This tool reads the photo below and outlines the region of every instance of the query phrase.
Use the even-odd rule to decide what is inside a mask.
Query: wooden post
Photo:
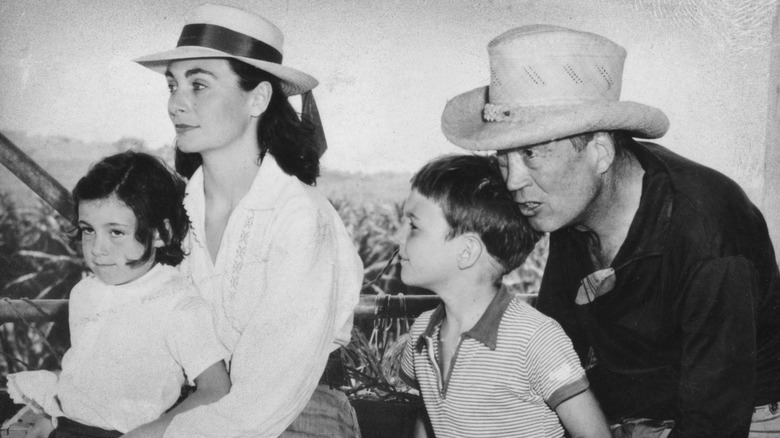
[[[39,165],[28,156],[4,135],[0,132],[0,162],[43,199],[47,203],[53,207],[60,215],[69,220],[73,219],[72,199],[69,191]]]
[[[776,6],[772,27],[772,33],[770,45],[770,56],[768,92],[767,127],[765,144],[762,204],[761,209],[767,222],[771,238],[774,245],[776,257],[780,257],[780,113],[780,7]]]

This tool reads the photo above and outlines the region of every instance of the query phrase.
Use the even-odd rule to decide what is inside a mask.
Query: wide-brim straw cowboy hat
[[[288,96],[301,94],[317,86],[318,82],[314,77],[292,68],[282,65],[284,37],[282,33],[273,23],[258,15],[235,7],[213,4],[204,4],[193,9],[187,18],[175,49],[137,58],[133,61],[164,75],[169,63],[176,60],[203,58],[234,58],[271,74],[280,80],[283,93]]]
[[[442,131],[448,140],[461,147],[473,150],[499,150],[534,145],[589,132],[620,130],[641,138],[659,138],[668,131],[669,121],[659,109],[639,103],[619,100],[622,83],[623,66],[626,55],[626,50],[603,36],[550,25],[530,25],[511,29],[492,40],[488,46],[491,75],[490,84],[459,95],[447,102],[442,115]]]

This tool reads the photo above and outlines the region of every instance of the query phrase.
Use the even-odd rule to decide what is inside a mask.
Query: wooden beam
[[[9,139],[0,132],[0,162],[37,194],[56,211],[65,218],[69,220],[73,219],[72,199],[69,191],[39,165],[28,156]]]

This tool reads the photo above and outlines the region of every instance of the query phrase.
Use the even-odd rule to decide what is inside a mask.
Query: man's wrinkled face
[[[497,155],[503,176],[510,191],[512,191],[522,213],[536,230],[543,232],[552,232],[567,226],[580,224],[587,219],[589,209],[598,192],[599,187],[599,175],[595,168],[595,157],[591,150],[593,140],[579,152],[568,138],[547,143],[498,151]]]

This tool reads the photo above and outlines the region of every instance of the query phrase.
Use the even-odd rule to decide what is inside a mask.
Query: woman
[[[139,64],[166,75],[170,91],[168,111],[177,133],[177,170],[190,178],[184,203],[192,225],[182,270],[188,274],[211,307],[219,338],[231,353],[229,368],[233,389],[219,402],[192,410],[173,419],[164,436],[169,437],[237,437],[280,436],[289,425],[295,436],[359,436],[351,407],[343,394],[318,384],[330,352],[349,341],[353,309],[357,302],[362,278],[362,264],[340,218],[329,202],[312,187],[319,172],[319,152],[309,124],[301,122],[286,97],[315,88],[317,81],[309,75],[281,65],[283,35],[273,24],[254,14],[231,7],[207,4],[194,9],[187,21],[175,50],[135,59]]]

